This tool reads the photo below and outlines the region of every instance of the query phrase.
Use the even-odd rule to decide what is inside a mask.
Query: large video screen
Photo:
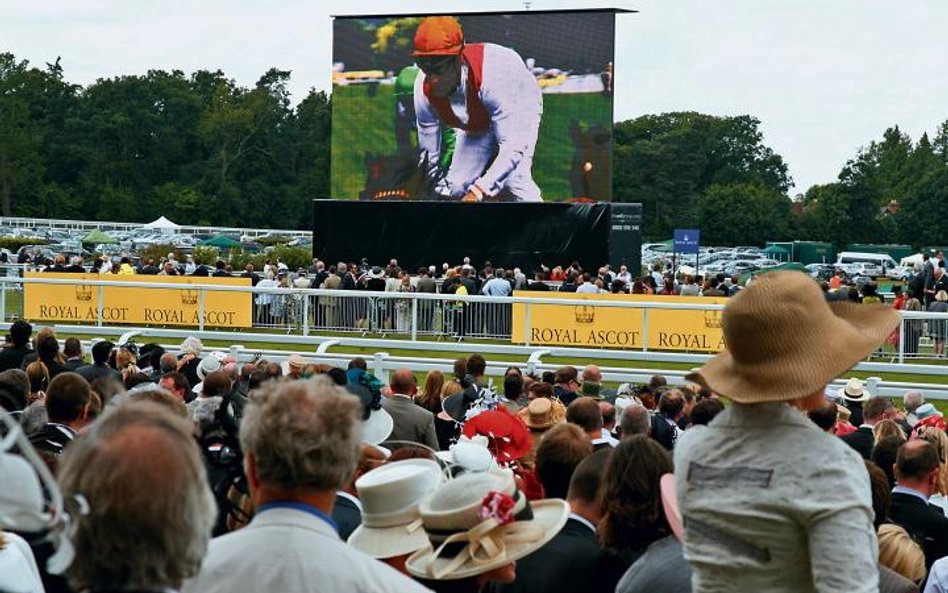
[[[367,200],[412,200],[510,202],[610,201],[612,182],[613,63],[615,20],[614,11],[562,11],[418,16],[338,17],[334,20],[333,61],[331,186],[333,198]]]

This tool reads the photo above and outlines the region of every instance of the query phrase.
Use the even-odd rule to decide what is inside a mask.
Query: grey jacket
[[[439,449],[433,413],[416,404],[408,396],[394,395],[382,398],[382,407],[392,416],[394,424],[393,430],[388,440],[409,441],[424,444],[436,451]]]
[[[693,569],[692,589],[697,593],[732,593],[739,582],[741,590],[774,593],[842,592],[867,593],[879,591],[877,562],[878,546],[873,520],[869,479],[861,456],[836,437],[823,432],[797,410],[784,403],[734,404],[705,427],[690,428],[679,441],[675,451],[676,485],[685,528],[684,555]]]

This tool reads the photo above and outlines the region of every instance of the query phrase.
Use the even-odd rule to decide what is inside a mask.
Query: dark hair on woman
[[[873,448],[870,459],[884,472],[889,483],[890,489],[896,486],[896,479],[894,473],[894,463],[895,465],[898,450],[905,441],[895,436],[889,436],[881,439],[877,442]]]
[[[707,425],[720,413],[724,411],[724,405],[719,399],[710,398],[699,401],[693,408],[691,415],[691,421],[692,425]]]
[[[338,367],[333,367],[328,370],[326,374],[330,377],[334,384],[340,386],[345,386],[347,383],[347,378],[345,370]]]
[[[662,475],[673,472],[673,465],[671,457],[664,447],[645,435],[637,435],[620,443],[615,449],[609,462],[604,493],[606,511],[600,525],[600,539],[603,547],[614,550],[643,549],[655,541],[672,533],[665,516],[660,491],[660,480]]]
[[[877,530],[885,522],[888,516],[891,499],[889,483],[884,471],[872,461],[866,460],[865,465],[870,479],[870,483],[872,499],[872,505],[874,513],[874,526]]]
[[[455,360],[453,366],[453,371],[455,379],[459,380],[465,377],[467,373],[468,362],[466,357],[462,357]]]

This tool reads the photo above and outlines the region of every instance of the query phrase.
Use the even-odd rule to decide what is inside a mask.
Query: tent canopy
[[[162,216],[157,219],[149,223],[144,225],[144,228],[149,229],[153,229],[169,231],[175,230],[181,227],[177,224],[168,219],[164,216]]]
[[[770,255],[784,255],[789,254],[789,251],[782,247],[777,245],[771,245],[763,250],[763,253]]]
[[[241,248],[241,243],[229,237],[223,235],[219,235],[204,241],[203,240],[202,245],[216,247],[226,249]]]
[[[83,243],[94,244],[114,244],[118,243],[117,239],[110,236],[99,229],[94,229],[85,236],[82,240]]]

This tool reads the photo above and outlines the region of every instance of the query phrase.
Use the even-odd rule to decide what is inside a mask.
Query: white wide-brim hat
[[[388,439],[394,428],[394,421],[391,415],[385,409],[381,408],[377,410],[372,410],[367,420],[363,422],[363,441],[373,445],[378,445]]]
[[[553,499],[530,501],[517,489],[510,471],[466,474],[442,485],[420,504],[420,511],[425,531],[434,546],[414,552],[406,561],[406,568],[411,575],[430,580],[458,580],[482,574],[511,563],[536,551],[553,538],[565,526],[570,510],[565,500]]]
[[[443,480],[440,464],[428,459],[408,459],[384,465],[365,474],[356,481],[356,486],[362,505],[362,521],[346,542],[351,546],[374,558],[383,559],[405,555],[431,546],[422,525],[418,509],[421,501],[435,489]]]

